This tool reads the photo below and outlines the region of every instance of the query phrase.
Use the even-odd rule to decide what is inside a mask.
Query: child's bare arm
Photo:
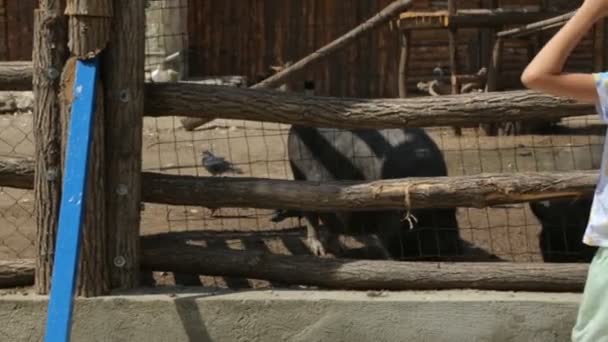
[[[569,21],[541,50],[526,68],[521,78],[524,85],[529,88],[558,96],[569,97],[584,102],[596,103],[598,97],[594,78],[592,74],[578,73],[561,73],[568,57],[582,38],[593,26],[598,20],[603,18],[608,12],[608,0],[586,0]]]

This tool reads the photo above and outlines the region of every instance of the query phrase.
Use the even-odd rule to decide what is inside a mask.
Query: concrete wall
[[[508,293],[465,291],[384,293],[379,295],[363,292],[323,291],[251,291],[235,293],[187,292],[177,294],[173,292],[125,295],[93,299],[79,299],[76,305],[72,341],[147,341],[218,341],[222,342],[235,341],[414,341],[447,342],[472,341],[483,342],[520,341],[531,342],[570,341],[570,329],[574,323],[579,299],[579,294]],[[46,317],[46,298],[27,294],[0,294],[0,341],[42,341]]]

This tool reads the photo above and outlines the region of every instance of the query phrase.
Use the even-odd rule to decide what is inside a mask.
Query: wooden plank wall
[[[32,56],[33,20],[33,12],[37,5],[38,0],[0,0],[0,60],[31,60]]]
[[[267,71],[270,66],[280,61],[297,60],[346,32],[368,18],[387,5],[392,0],[248,0],[199,1],[190,0],[188,22],[189,26],[190,70],[192,76],[240,74],[253,78]],[[307,71],[304,77],[315,81],[319,94],[335,96],[378,97],[397,97],[398,39],[397,34],[386,26],[370,34],[352,46]],[[447,31],[415,31],[411,66],[409,72],[411,76],[410,88],[414,91],[416,82],[422,78],[428,78],[436,65],[448,66]],[[527,49],[528,41],[510,39],[505,45],[504,78],[518,81],[518,77],[530,57]],[[460,33],[460,68],[465,72],[476,72],[479,67],[479,34],[477,30],[467,30]],[[576,51],[568,64],[569,70],[592,70],[592,41],[588,37]],[[413,10],[424,10],[446,7],[445,1],[421,0],[416,2]],[[540,0],[502,0],[500,7],[540,5]],[[578,5],[566,0],[554,0],[548,5],[566,10]],[[460,8],[479,8],[480,0],[462,0],[457,2]],[[293,87],[299,90],[302,82],[298,82]]]

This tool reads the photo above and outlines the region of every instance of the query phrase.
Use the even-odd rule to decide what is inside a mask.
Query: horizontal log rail
[[[167,116],[183,116],[205,118],[237,119],[328,127],[351,128],[389,128],[446,126],[533,119],[552,120],[570,116],[587,115],[596,112],[593,105],[578,103],[573,100],[561,98],[525,90],[455,95],[401,99],[390,98],[378,99],[342,98],[314,96],[265,90],[206,85],[184,82],[145,85],[145,115],[154,117]]]
[[[427,290],[460,289],[525,291],[579,291],[583,289],[588,268],[588,264],[567,264],[488,262],[407,262],[376,260],[362,260],[321,258],[303,255],[297,256],[272,254],[260,251],[236,250],[205,248],[174,239],[160,239],[153,237],[142,237],[142,250],[141,265],[144,270],[247,278],[336,289],[365,290]],[[0,287],[25,286],[33,284],[34,279],[34,260],[0,261]]]
[[[551,120],[569,116],[586,115],[596,112],[594,106],[531,91],[519,91],[480,93],[434,97],[421,97],[405,99],[365,99],[310,96],[266,90],[260,90],[180,83],[150,84],[146,89],[146,116],[176,116],[207,117],[211,115],[218,118],[249,120],[326,127],[351,128],[379,128],[426,127],[534,119]]]
[[[11,90],[13,91],[32,90],[32,65],[31,61],[12,61],[10,62],[0,62],[0,91]],[[47,71],[51,73],[54,71]],[[55,75],[56,78],[59,75]]]
[[[230,207],[240,207],[274,209],[279,208],[317,211],[403,209],[410,208],[465,207],[482,208],[489,206],[559,198],[587,196],[592,194],[598,178],[598,171],[585,171],[493,174],[484,174],[467,176],[397,179],[365,182],[339,181],[321,182],[250,178],[180,176],[146,172],[142,174],[142,198],[145,202],[175,205],[197,205],[211,208]],[[32,188],[33,176],[33,162],[28,159],[5,159],[0,160],[0,185],[19,188]]]

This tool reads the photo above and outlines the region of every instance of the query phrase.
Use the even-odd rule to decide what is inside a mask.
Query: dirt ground
[[[285,151],[288,126],[268,123],[216,120],[194,132],[187,132],[182,129],[178,118],[146,118],[144,123],[143,170],[186,175],[208,175],[199,162],[202,150],[207,149],[232,161],[242,168],[245,176],[277,178],[291,178]],[[593,115],[565,120],[563,132],[558,135],[543,135],[512,137],[487,137],[465,128],[463,137],[456,137],[450,128],[433,128],[427,130],[443,151],[451,175],[469,175],[488,172],[547,171],[599,168],[601,150],[603,142],[603,128]],[[142,233],[146,235],[169,232],[187,231],[208,233],[214,236],[221,231],[226,238],[220,242],[227,248],[265,248],[276,252],[302,251],[302,231],[295,220],[289,220],[278,225],[269,221],[271,211],[250,209],[220,209],[213,214],[206,208],[146,204],[142,217]],[[463,238],[472,244],[505,259],[519,262],[540,261],[537,236],[539,229],[538,223],[526,205],[512,205],[485,209],[459,209],[458,218]],[[34,257],[33,192],[8,188],[0,188],[0,259]],[[33,140],[31,132],[31,114],[0,115],[0,156],[18,156],[29,157],[33,155]],[[253,246],[248,239],[252,231],[266,231],[268,235]]]

